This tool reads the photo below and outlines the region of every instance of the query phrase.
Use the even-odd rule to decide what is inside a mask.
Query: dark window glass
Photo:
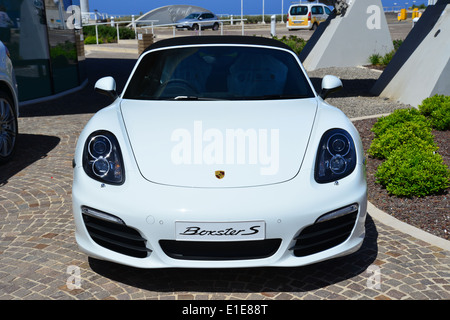
[[[296,6],[291,8],[290,15],[307,15],[308,13],[308,7],[306,6]]]
[[[124,99],[157,100],[189,98],[194,99],[221,99],[228,100],[297,98],[314,97],[313,92],[298,62],[292,54],[282,50],[250,47],[226,46],[210,46],[208,47],[194,47],[162,50],[151,52],[144,56],[132,77],[124,95]]]
[[[312,14],[322,14],[324,13],[323,8],[322,6],[313,6],[311,12],[312,10]]]

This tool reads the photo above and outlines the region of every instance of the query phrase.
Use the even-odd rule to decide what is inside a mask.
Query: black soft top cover
[[[241,44],[256,45],[269,46],[286,49],[292,51],[292,49],[288,46],[282,42],[277,40],[263,37],[251,36],[187,36],[185,37],[177,37],[161,40],[154,43],[147,48],[144,53],[151,50],[167,47],[189,45],[216,44],[236,44],[243,45]]]

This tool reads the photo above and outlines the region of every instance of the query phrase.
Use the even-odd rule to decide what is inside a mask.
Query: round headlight
[[[103,178],[104,177],[108,174],[109,170],[109,163],[106,159],[102,158],[98,158],[100,159],[95,160],[92,166],[93,173],[99,177]]]
[[[347,155],[350,150],[350,144],[349,140],[344,134],[338,133],[337,134],[333,134],[328,140],[327,147],[330,154],[335,155],[339,155],[343,156]]]
[[[329,169],[335,174],[341,174],[345,172],[347,165],[345,158],[339,155],[332,157],[329,164]]]
[[[112,150],[112,143],[107,137],[100,135],[92,138],[89,143],[88,150],[91,156],[94,158],[104,157],[104,158],[108,157],[110,153]]]
[[[124,183],[125,174],[120,146],[115,136],[111,132],[105,131],[99,131],[92,133],[86,141],[83,156],[83,166],[86,173],[89,177],[102,182],[116,185],[120,185]]]
[[[342,129],[331,129],[324,133],[321,139],[317,153],[314,176],[317,183],[326,183],[336,181],[350,175],[356,167],[356,152],[354,142],[350,134],[346,131]]]

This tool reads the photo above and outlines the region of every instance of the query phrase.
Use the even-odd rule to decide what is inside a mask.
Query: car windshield
[[[282,50],[257,47],[231,46],[201,46],[158,50],[147,54],[142,58],[127,87],[123,99],[154,100],[216,100],[237,100],[294,99],[315,97],[308,81],[293,54]]]
[[[198,18],[200,14],[198,13],[193,13],[189,15],[184,19],[196,19]]]

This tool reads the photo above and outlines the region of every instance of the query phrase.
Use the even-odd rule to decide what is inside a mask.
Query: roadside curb
[[[92,51],[112,52],[138,54],[138,50],[136,47],[135,49],[131,48],[115,47],[117,48],[111,47],[102,47],[99,45],[92,45],[93,47],[85,47],[86,54],[88,54]]]
[[[412,236],[418,239],[441,248],[447,251],[450,251],[450,241],[444,239],[431,234],[427,232],[403,222],[384,212],[376,207],[372,203],[368,202],[368,212],[370,216],[382,223],[395,229],[402,232]]]

